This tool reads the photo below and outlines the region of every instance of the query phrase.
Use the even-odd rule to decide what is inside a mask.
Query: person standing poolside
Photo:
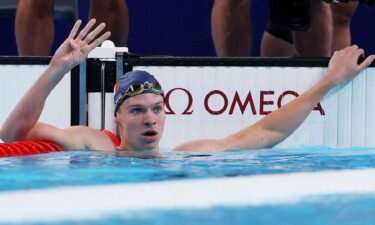
[[[251,0],[214,0],[211,17],[211,32],[217,56],[221,57],[234,56],[247,56],[250,54],[252,41],[252,28],[251,17],[249,12],[249,8],[251,4]]]
[[[235,57],[249,56],[251,51],[252,39],[253,32],[251,18],[249,10],[251,4],[251,0],[215,0],[212,8],[211,23],[212,36],[217,57]],[[293,32],[293,35],[295,50],[298,56],[310,57],[311,56],[330,56],[332,32],[330,5],[320,0],[311,0],[311,6],[313,15],[309,32]],[[273,41],[271,46],[263,51],[273,51],[277,54],[284,53],[283,43]],[[265,41],[271,42],[273,37],[266,31],[265,36],[267,38]],[[315,48],[311,48],[311,43],[314,43]],[[274,11],[286,10],[277,8]],[[283,0],[278,1],[283,2]]]
[[[159,143],[163,133],[166,116],[164,109],[164,93],[158,81],[150,74],[144,71],[134,71],[127,73],[118,80],[115,87],[114,103],[115,105],[114,118],[119,134],[119,145],[115,144],[109,136],[101,131],[84,126],[75,126],[64,129],[60,129],[47,124],[37,123],[45,101],[52,90],[59,82],[67,72],[84,60],[88,53],[111,35],[108,31],[98,38],[94,38],[104,30],[104,24],[100,24],[90,32],[96,21],[92,20],[76,35],[80,25],[80,20],[75,24],[69,36],[56,52],[46,70],[26,93],[18,103],[4,123],[0,133],[0,137],[7,142],[26,140],[49,140],[55,142],[65,149],[91,149],[115,151],[135,151],[144,150],[152,152],[159,152]],[[354,45],[335,53],[331,59],[325,75],[322,79],[298,97],[279,109],[269,114],[259,121],[222,139],[200,140],[194,140],[178,145],[174,150],[187,151],[220,151],[236,149],[254,149],[269,148],[276,145],[287,137],[300,125],[328,91],[337,86],[352,79],[375,60],[375,55],[368,56],[361,64],[357,64],[358,58],[364,54],[363,50]]]
[[[267,28],[263,36],[261,46],[261,56],[287,56],[314,57],[330,57],[334,51],[339,50],[350,45],[351,40],[350,33],[350,22],[358,4],[357,0],[346,3],[334,4],[329,4],[322,0],[311,0],[311,22],[309,31],[293,31],[278,27],[271,23]],[[250,56],[252,39],[252,25],[249,10],[251,4],[251,0],[215,0],[212,10],[211,23],[212,36],[217,56],[221,57],[238,56]],[[286,9],[273,8],[273,13],[284,10]],[[296,22],[297,18],[289,18],[287,19]],[[299,4],[305,5],[302,0]],[[277,0],[283,4],[283,0]]]
[[[15,21],[15,27],[16,41],[18,49],[18,54],[21,56],[33,56],[50,55],[54,37],[54,0],[20,0],[17,9]],[[129,25],[128,16],[128,10],[125,0],[90,0],[89,18],[95,18],[100,22],[106,22],[108,29],[112,34],[111,39],[115,44],[117,46],[125,46],[127,41]]]
[[[314,56],[331,56],[335,51],[340,50],[351,45],[351,37],[350,28],[351,20],[358,6],[358,2],[352,1],[345,3],[333,3],[329,4],[331,11],[329,14],[332,19],[323,20],[324,27],[331,31],[330,32],[332,37],[325,39],[324,35],[320,35],[320,26],[313,26],[312,30],[306,33],[307,35],[310,33],[316,33],[309,39],[305,39],[305,46],[294,46],[293,33],[292,31],[278,27],[271,23],[268,26],[265,32],[264,32],[261,44],[261,57],[280,57],[307,56],[311,55]],[[321,46],[324,45],[326,46],[323,48],[314,49],[315,53],[309,50],[312,48],[309,46]],[[328,55],[325,53],[325,48],[330,49]],[[328,5],[322,1],[321,1],[321,5]],[[323,33],[327,33],[327,29],[323,29]],[[296,50],[300,49],[299,54],[297,54]],[[318,9],[315,5],[315,11]],[[320,11],[321,14],[324,11]],[[317,44],[322,43],[324,44]]]

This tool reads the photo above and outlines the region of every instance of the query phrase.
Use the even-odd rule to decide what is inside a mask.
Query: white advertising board
[[[137,70],[145,70],[155,75],[161,83],[166,93],[167,99],[166,103],[167,119],[161,146],[167,148],[172,148],[176,145],[185,141],[193,139],[220,138],[230,134],[255,122],[297,96],[314,84],[324,75],[325,68],[313,67],[208,67],[139,66],[132,69]],[[355,80],[333,90],[319,103],[300,127],[289,137],[277,146],[280,147],[310,145],[320,145],[343,148],[354,146],[375,146],[374,130],[375,124],[375,102],[371,99],[375,94],[375,68],[369,68],[359,75]]]
[[[47,65],[0,65],[0,92],[2,97],[0,100],[0,125],[2,125],[4,121],[20,99],[44,70],[46,69]],[[40,121],[45,122],[60,128],[65,128],[71,126],[71,87],[70,74],[67,74],[52,92],[46,101],[44,109],[40,117]]]

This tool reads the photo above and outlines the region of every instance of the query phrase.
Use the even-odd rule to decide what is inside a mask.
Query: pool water
[[[365,148],[335,149],[324,147],[300,147],[291,149],[279,149],[252,151],[234,151],[219,153],[185,153],[163,152],[159,154],[146,154],[106,153],[98,151],[70,151],[19,157],[0,158],[0,193],[9,193],[39,189],[52,189],[62,187],[103,185],[196,179],[216,178],[309,172],[356,169],[375,168],[375,149]],[[67,219],[50,222],[29,222],[25,220],[20,224],[160,224],[287,224],[375,224],[375,195],[369,194],[359,195],[335,195],[310,197],[298,202],[251,206],[220,206],[200,209],[146,210],[136,211],[131,213],[123,211],[112,212],[94,219]],[[236,195],[228,190],[228,195]]]
[[[79,223],[66,221],[59,223],[52,223],[57,225],[70,224],[128,224],[132,225],[145,224],[180,224],[193,225],[197,224],[202,225],[222,225],[235,224],[239,225],[260,224],[274,224],[283,225],[294,224],[299,225],[303,224],[310,225],[335,225],[339,224],[354,225],[370,225],[374,224],[375,202],[375,197],[363,196],[332,197],[317,198],[309,199],[302,203],[296,204],[290,204],[270,205],[255,207],[215,207],[208,209],[201,209],[158,211],[145,211],[134,213],[120,212],[114,215],[95,220],[86,220]]]

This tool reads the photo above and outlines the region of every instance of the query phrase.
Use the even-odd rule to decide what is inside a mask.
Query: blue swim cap
[[[127,99],[134,96],[141,94],[148,93],[152,93],[162,95],[164,98],[164,93],[160,85],[160,84],[154,76],[145,71],[139,71],[135,70],[135,71],[128,72],[121,76],[117,81],[115,86],[114,95],[114,113],[115,117],[117,112],[121,104]]]

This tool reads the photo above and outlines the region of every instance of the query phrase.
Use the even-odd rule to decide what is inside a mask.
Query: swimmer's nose
[[[156,121],[155,116],[151,111],[150,109],[145,115],[144,118],[144,125],[148,127],[152,127],[152,126],[156,125]]]
[[[152,127],[156,125],[156,122],[154,121],[146,121],[145,124],[147,127]]]

